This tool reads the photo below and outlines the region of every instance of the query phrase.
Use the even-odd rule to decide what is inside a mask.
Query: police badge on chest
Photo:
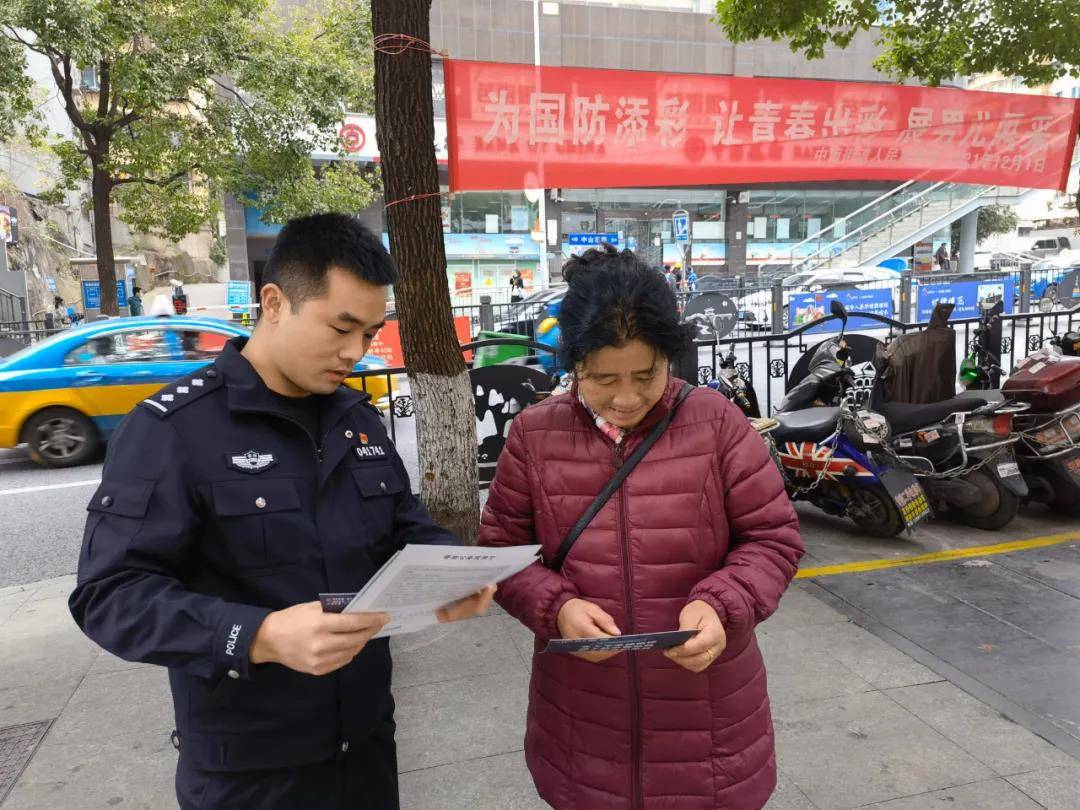
[[[227,456],[228,465],[233,468],[245,473],[252,474],[260,473],[276,465],[276,459],[272,453],[265,453],[255,450],[249,450],[243,453],[231,454]]]

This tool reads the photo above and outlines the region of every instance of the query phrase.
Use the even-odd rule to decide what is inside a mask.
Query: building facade
[[[442,203],[450,288],[457,303],[469,303],[486,294],[501,302],[509,295],[509,274],[520,269],[535,288],[557,278],[562,262],[591,234],[613,235],[620,245],[637,251],[654,264],[678,265],[684,260],[672,237],[671,213],[680,208],[689,211],[693,224],[691,259],[700,273],[752,273],[789,264],[802,241],[823,230],[842,237],[844,218],[869,204],[895,183],[749,184],[744,187],[545,189],[543,194],[548,241],[543,246],[538,201],[519,190],[446,194]],[[892,83],[872,65],[878,53],[874,33],[860,33],[846,50],[827,49],[824,59],[810,62],[781,42],[732,43],[712,19],[713,5],[703,0],[567,0],[539,3],[536,27],[532,0],[434,0],[430,16],[432,48],[458,59],[532,64],[537,40],[541,65],[703,74]],[[240,218],[235,211],[230,219],[230,250],[244,254],[256,282],[275,230],[258,223],[258,212],[247,212],[248,229],[242,244],[233,230]],[[374,120],[353,115],[349,122],[364,131],[360,138],[369,148],[352,155],[355,160],[374,161]],[[432,69],[437,133],[445,131],[442,66],[437,58]],[[383,227],[380,202],[361,214],[372,226]],[[449,192],[444,143],[440,166],[443,190]]]

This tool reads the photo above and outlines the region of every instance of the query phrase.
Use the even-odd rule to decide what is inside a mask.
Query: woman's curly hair
[[[637,339],[654,348],[667,359],[673,360],[692,343],[693,333],[689,326],[680,322],[674,293],[659,270],[650,266],[629,250],[620,251],[606,243],[599,249],[591,249],[567,262],[562,270],[569,287],[559,309],[560,356],[564,369],[573,370],[590,354],[606,347],[619,347]]]

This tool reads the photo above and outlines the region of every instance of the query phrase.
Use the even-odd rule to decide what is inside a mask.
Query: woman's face
[[[576,371],[580,393],[593,411],[611,423],[627,430],[636,427],[662,397],[668,383],[667,358],[650,345],[636,339],[618,347],[606,347],[589,354]]]

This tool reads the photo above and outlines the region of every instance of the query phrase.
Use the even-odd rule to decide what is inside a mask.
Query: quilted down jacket
[[[753,629],[776,609],[804,551],[795,514],[763,442],[739,411],[720,394],[700,387],[687,398],[664,434],[582,534],[558,574],[538,563],[499,585],[496,600],[536,634],[525,746],[526,760],[541,797],[558,810],[759,810],[774,790],[776,778],[774,741],[764,667]],[[551,559],[564,537],[616,469],[616,446],[596,426],[574,392],[530,407],[514,419],[485,508],[479,542],[486,546],[541,543],[545,559]],[[622,653],[596,665],[570,655],[538,653],[558,633],[556,618],[562,605],[575,596],[592,601],[610,613],[624,634],[677,629],[679,612],[689,601],[704,600],[716,610],[727,631],[727,649],[701,674],[690,673],[656,652]],[[673,378],[659,404],[622,445],[627,457],[672,404],[683,383]]]

